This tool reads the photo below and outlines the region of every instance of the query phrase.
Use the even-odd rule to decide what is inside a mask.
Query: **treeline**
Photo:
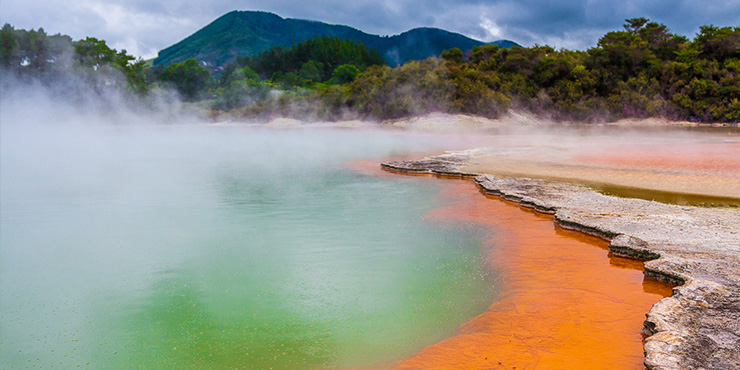
[[[65,70],[83,78],[116,70],[122,79],[111,82],[104,79],[104,86],[114,85],[141,96],[157,86],[170,86],[178,91],[185,101],[196,102],[214,115],[225,114],[246,118],[285,116],[323,120],[352,118],[383,119],[411,116],[436,111],[498,117],[509,109],[522,110],[558,120],[597,122],[628,118],[663,117],[668,119],[734,123],[740,122],[740,27],[703,26],[693,40],[671,33],[666,26],[643,18],[628,19],[622,30],[610,32],[603,36],[595,47],[585,51],[556,50],[548,46],[506,49],[491,45],[477,47],[466,53],[458,49],[446,50],[440,57],[408,62],[397,68],[387,67],[378,52],[359,43],[328,37],[305,41],[286,48],[274,48],[251,57],[243,57],[219,70],[209,71],[194,59],[164,67],[145,69],[144,62],[109,47],[103,41],[92,38],[76,41],[64,35],[47,35],[41,30],[15,30],[6,24],[0,33],[0,68],[22,76],[54,76]]]
[[[628,20],[622,31],[609,32],[600,39],[597,46],[587,51],[555,50],[548,46],[506,49],[490,46],[478,47],[466,54],[456,49],[448,50],[438,59],[409,62],[398,68],[372,67],[348,85],[344,95],[329,94],[328,100],[320,98],[325,91],[317,92],[312,98],[325,103],[320,110],[341,105],[366,117],[394,118],[434,111],[475,114],[496,118],[508,109],[524,110],[559,120],[608,121],[624,118],[660,117],[707,122],[740,122],[740,28],[704,26],[693,40],[671,33],[664,25],[638,18]]]
[[[337,84],[351,82],[357,73],[352,74],[347,72],[361,71],[372,65],[385,65],[385,61],[376,49],[367,49],[363,43],[345,40],[335,37],[320,37],[298,43],[286,49],[279,47],[275,47],[260,53],[254,57],[247,56],[239,57],[234,65],[238,67],[249,67],[263,78],[268,78],[272,81],[288,88],[296,86],[309,87],[315,82],[329,82]]]
[[[240,57],[217,74],[212,89],[215,100],[212,108],[220,110],[230,110],[259,103],[270,97],[270,92],[277,90],[303,96],[309,91],[317,91],[332,85],[346,84],[354,81],[357,75],[371,66],[385,65],[385,61],[375,49],[367,49],[363,43],[326,36],[304,41],[287,48],[275,47],[260,53],[252,57],[248,56]]]
[[[623,30],[610,32],[603,36],[595,47],[586,51],[556,50],[548,46],[505,49],[490,45],[479,46],[466,53],[458,49],[447,50],[438,58],[409,62],[399,67],[371,66],[353,81],[341,86],[320,86],[305,94],[284,94],[274,99],[266,99],[232,112],[242,117],[285,115],[323,119],[338,119],[356,116],[363,118],[386,119],[417,115],[435,111],[473,114],[495,118],[510,109],[522,110],[557,120],[600,122],[628,118],[662,117],[675,120],[736,123],[740,120],[740,27],[703,26],[693,40],[671,33],[666,26],[643,18],[627,19]]]
[[[271,91],[304,91],[320,89],[328,84],[347,84],[370,65],[384,65],[385,61],[375,49],[368,49],[361,43],[327,36],[301,42],[288,48],[276,47],[265,51],[253,57],[245,56],[211,74],[193,59],[164,67],[160,65],[149,72],[151,79],[165,83],[177,89],[186,101],[212,100],[212,108],[226,111],[254,104],[269,98]]]
[[[327,85],[347,84],[370,65],[384,65],[384,60],[375,49],[368,49],[361,43],[330,37],[323,37],[298,43],[288,48],[274,48],[253,57],[243,57],[222,69],[212,72],[204,68],[198,61],[191,59],[165,67],[145,68],[145,61],[133,57],[124,50],[119,51],[108,46],[105,41],[90,37],[75,41],[67,35],[48,35],[41,27],[37,30],[17,29],[6,23],[0,30],[0,73],[12,76],[22,82],[37,81],[64,91],[74,88],[90,88],[97,93],[113,91],[145,101],[150,92],[165,87],[177,91],[183,101],[196,103],[203,108],[225,111],[252,105],[270,98],[272,92],[281,91],[301,96]]]
[[[198,101],[208,97],[208,91],[211,87],[212,75],[195,61],[191,60],[156,71],[146,67],[146,62],[129,55],[126,50],[119,51],[108,46],[105,41],[90,37],[75,41],[69,36],[60,34],[48,35],[42,27],[37,30],[17,29],[6,23],[0,31],[0,77],[11,77],[20,84],[40,83],[62,95],[66,99],[74,101],[89,101],[91,93],[102,101],[109,98],[108,105],[121,103],[120,98],[146,106],[165,95],[170,87],[176,90],[185,101]]]
[[[495,103],[504,108],[513,107],[568,120],[610,120],[628,117],[662,117],[711,122],[737,122],[740,118],[740,27],[726,27],[702,26],[693,41],[670,32],[666,26],[642,18],[628,19],[622,31],[609,32],[600,39],[596,47],[583,52],[563,50],[558,51],[546,46],[505,50],[489,47],[475,48],[467,57],[458,51],[449,51],[442,57],[448,61],[444,66],[454,86],[451,109],[456,110],[478,105],[482,102],[474,96],[488,96],[482,104]]]
[[[95,89],[115,89],[134,94],[145,94],[148,88],[145,72],[145,62],[127,54],[125,50],[118,51],[107,46],[105,41],[90,37],[74,42],[70,36],[58,34],[49,35],[41,28],[34,30],[15,29],[6,23],[0,30],[0,72],[12,75],[22,80],[33,79],[48,83],[58,83],[72,79],[82,82]]]

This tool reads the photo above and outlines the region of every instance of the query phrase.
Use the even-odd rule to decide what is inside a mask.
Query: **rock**
[[[579,185],[524,178],[506,178],[482,174],[473,179],[484,192],[515,201],[544,213],[552,214],[561,226],[610,240],[610,250],[617,255],[646,261],[644,272],[646,276],[676,284],[672,296],[661,300],[647,313],[643,330],[648,337],[645,342],[645,366],[650,369],[740,369],[740,210],[727,208],[706,208],[671,205],[645,200],[608,196]],[[476,175],[460,171],[471,157],[465,155],[448,154],[423,160],[382,163],[383,167],[403,172],[426,173],[466,177]]]
[[[461,171],[461,165],[466,164],[470,157],[466,155],[446,155],[417,161],[394,161],[382,163],[381,166],[387,169],[410,173],[421,173],[441,175],[445,176],[464,177],[473,177],[478,175],[473,173],[466,173]]]

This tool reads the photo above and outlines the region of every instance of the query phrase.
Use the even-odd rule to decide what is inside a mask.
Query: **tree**
[[[85,39],[79,40],[72,43],[74,47],[74,56],[78,66],[83,68],[84,70],[106,74],[111,73],[121,73],[125,78],[127,87],[133,91],[139,93],[145,93],[147,88],[145,69],[145,63],[142,59],[137,60],[132,56],[127,53],[125,49],[120,51],[109,47],[104,40],[100,40],[93,37],[86,37]]]
[[[298,75],[301,79],[301,86],[310,86],[312,83],[324,81],[323,74],[324,64],[320,62],[314,60],[310,60],[303,64],[299,70]]]
[[[638,34],[643,41],[647,43],[647,47],[661,60],[670,60],[675,58],[675,54],[683,44],[684,44],[688,41],[685,37],[672,34],[665,25],[654,22],[647,23],[637,31]]]
[[[11,25],[6,23],[0,31],[0,67],[7,69],[16,68],[20,65],[18,47],[18,42],[15,36],[15,30]]]
[[[695,40],[699,47],[704,57],[713,58],[717,60],[722,61],[727,58],[735,58],[740,57],[740,27],[724,27],[720,28],[712,25],[700,27],[700,31]]]
[[[118,62],[117,58],[118,56],[115,50],[108,47],[105,41],[90,37],[86,37],[85,39],[73,42],[75,50],[76,59],[81,66],[92,68],[93,70],[97,70],[104,65]],[[129,60],[134,60],[131,56]],[[115,63],[119,65],[121,63]],[[128,60],[126,60],[127,65]]]
[[[646,24],[649,20],[643,17],[639,17],[641,18],[633,18],[624,20],[627,22],[623,25],[625,31],[634,34]]]
[[[180,93],[184,100],[189,101],[195,101],[205,96],[210,80],[210,73],[206,70],[194,59],[191,58],[181,63],[173,64],[164,69],[158,77],[159,80],[171,84]]]
[[[326,36],[304,41],[287,48],[275,47],[265,51],[253,57],[244,57],[237,60],[240,66],[248,66],[264,78],[293,75],[300,76],[298,86],[306,85],[306,81],[317,82],[326,82],[331,78],[335,69],[344,64],[356,66],[359,70],[363,70],[372,65],[385,65],[385,61],[375,49],[368,49],[360,42],[345,40],[334,37]],[[285,83],[286,79],[272,79],[276,82]]]
[[[458,48],[451,48],[453,49],[446,50],[441,53],[440,57],[445,60],[450,61],[457,63],[461,63],[463,59],[463,52]]]
[[[356,66],[349,64],[343,64],[338,67],[333,71],[331,80],[330,80],[332,84],[344,84],[349,83],[355,80],[360,71]]]
[[[37,30],[31,30],[25,33],[24,37],[21,38],[22,51],[21,58],[22,56],[21,63],[26,64],[28,69],[37,74],[43,74],[48,70],[48,66],[51,56],[48,46],[47,40],[47,36],[42,27]]]

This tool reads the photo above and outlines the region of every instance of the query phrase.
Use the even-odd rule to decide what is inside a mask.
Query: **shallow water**
[[[3,126],[0,160],[0,349],[0,369],[54,368],[296,369],[367,365],[399,359],[451,335],[457,326],[485,310],[494,297],[494,279],[480,257],[484,230],[462,223],[425,220],[424,213],[445,204],[435,197],[439,185],[422,179],[375,177],[345,167],[347,161],[433,152],[449,144],[436,137],[401,135],[380,131],[280,130],[186,126],[25,128]]]
[[[484,196],[472,181],[427,178],[443,185],[441,196],[455,201],[429,213],[427,217],[444,220],[455,220],[484,225],[495,231],[484,244],[485,259],[502,277],[497,298],[486,311],[462,325],[455,336],[430,346],[397,364],[396,369],[418,370],[425,369],[615,369],[644,369],[643,337],[642,330],[645,315],[656,301],[670,295],[673,286],[643,277],[643,262],[613,256],[609,253],[606,241],[574,231],[566,230],[556,225],[551,217],[494,196]]]

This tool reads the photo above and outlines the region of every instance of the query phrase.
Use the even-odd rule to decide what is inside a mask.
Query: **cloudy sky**
[[[69,1],[47,0],[0,0],[0,22],[26,29],[43,27],[47,33],[63,33],[78,39],[91,36],[103,39],[111,46],[145,58],[156,57],[157,51],[181,40],[230,10],[260,10],[273,12],[284,17],[318,20],[329,23],[349,25],[369,33],[388,35],[397,34],[415,27],[438,27],[486,41],[506,38],[527,46],[535,44],[547,44],[557,48],[584,49],[594,46],[599,37],[608,31],[621,28],[624,19],[643,16],[667,25],[675,33],[693,37],[701,25],[740,26],[740,0],[576,0],[568,1],[546,0],[334,0],[297,1],[293,0],[78,0]]]

